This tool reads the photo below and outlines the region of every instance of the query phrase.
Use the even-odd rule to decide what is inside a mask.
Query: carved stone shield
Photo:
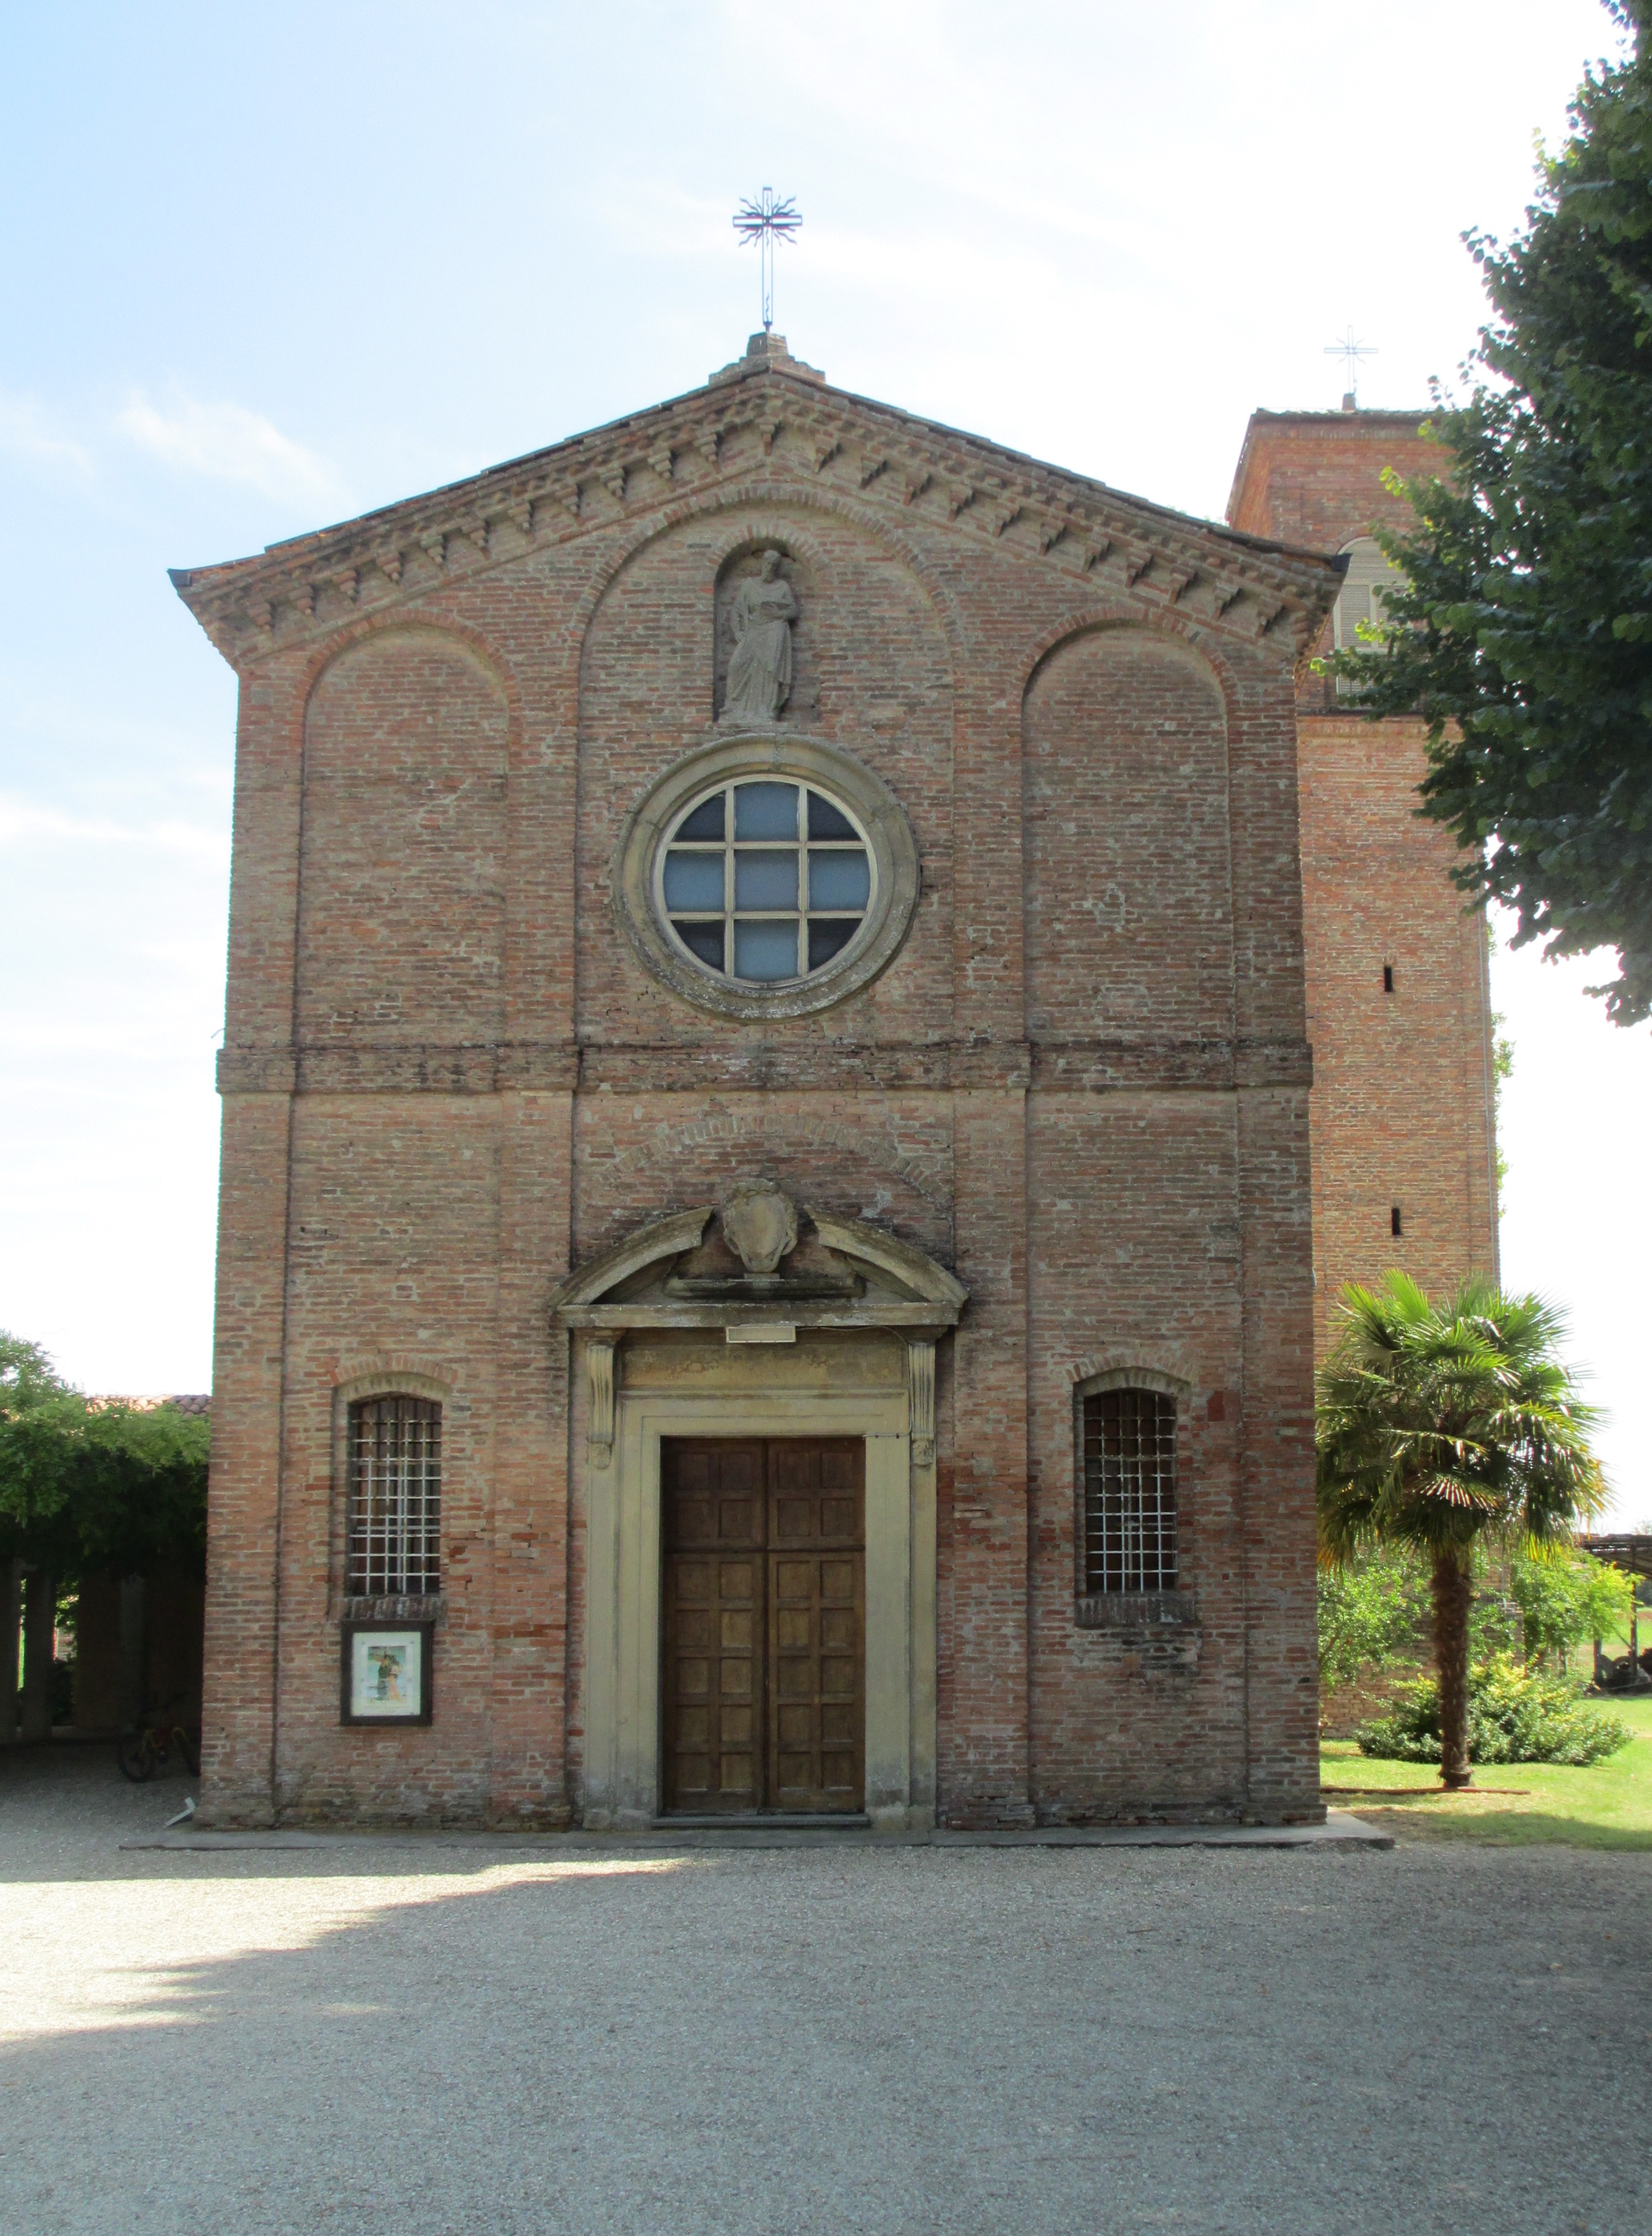
[[[782,1259],[796,1248],[798,1235],[796,1212],[790,1199],[773,1183],[764,1180],[738,1182],[720,1208],[724,1236],[750,1273],[772,1274]]]

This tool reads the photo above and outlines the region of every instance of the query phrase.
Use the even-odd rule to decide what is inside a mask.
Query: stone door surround
[[[733,1191],[711,1249],[740,1259],[740,1271],[698,1273],[712,1204],[652,1221],[572,1274],[552,1295],[553,1317],[574,1336],[584,1431],[571,1457],[587,1528],[582,1820],[591,1829],[641,1829],[659,1817],[663,1797],[661,1668],[661,1450],[667,1437],[862,1438],[865,1448],[865,1810],[875,1828],[921,1831],[934,1824],[935,1787],[934,1346],[957,1322],[968,1294],[944,1266],[876,1227],[796,1206],[766,1181]],[[770,1272],[751,1271],[741,1244],[762,1264],[761,1238],[788,1227],[787,1211],[796,1211],[803,1244]]]

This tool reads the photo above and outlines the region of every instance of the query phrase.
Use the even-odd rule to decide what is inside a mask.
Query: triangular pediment
[[[1205,626],[1253,641],[1264,637],[1296,658],[1314,642],[1340,582],[1338,562],[1177,513],[984,440],[832,386],[772,339],[692,392],[446,487],[221,565],[173,571],[174,584],[221,652],[238,668],[306,639],[321,640],[357,614],[403,605],[552,545],[568,544],[735,485],[826,487],[909,527],[917,517],[937,521],[1144,610],[1173,607]]]

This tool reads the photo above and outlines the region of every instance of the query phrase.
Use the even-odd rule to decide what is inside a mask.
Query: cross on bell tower
[[[1380,353],[1374,346],[1359,342],[1350,322],[1346,334],[1339,342],[1326,348],[1323,353],[1328,356],[1341,356],[1344,359],[1347,387],[1344,396],[1344,409],[1358,409],[1358,380],[1360,359]]]

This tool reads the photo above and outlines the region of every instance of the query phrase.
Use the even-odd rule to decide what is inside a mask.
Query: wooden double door
[[[662,1455],[664,1807],[678,1812],[858,1812],[863,1807],[865,1699],[864,1441],[852,1438],[699,1439],[667,1439]]]

